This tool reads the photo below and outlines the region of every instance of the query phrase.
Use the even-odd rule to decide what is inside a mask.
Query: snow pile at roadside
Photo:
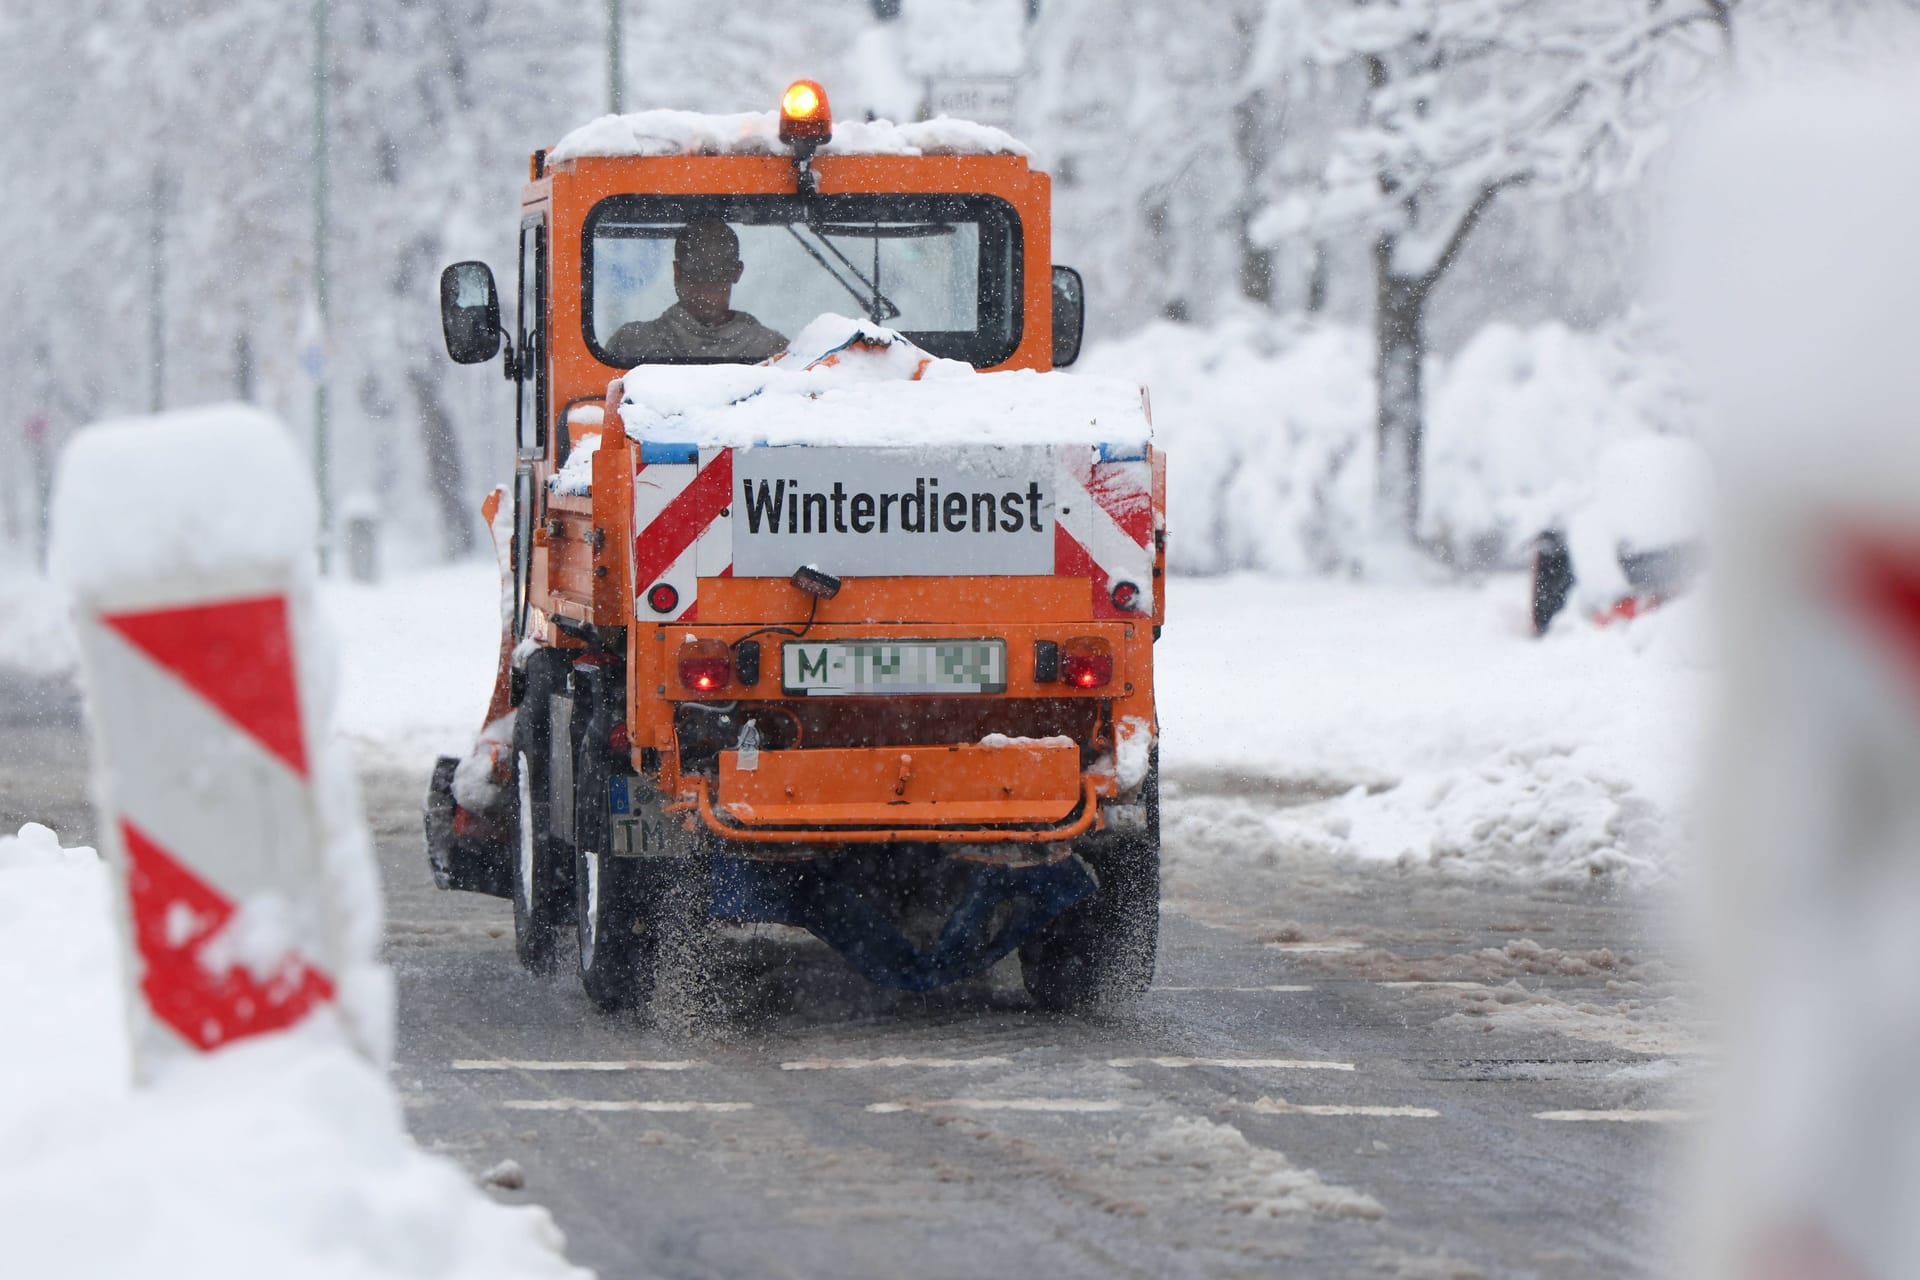
[[[39,1279],[176,1274],[188,1259],[197,1277],[500,1277],[581,1277],[560,1255],[561,1236],[544,1208],[496,1205],[450,1162],[418,1150],[406,1134],[398,1098],[380,1073],[340,1047],[295,1036],[268,1037],[172,1068],[150,1088],[133,1091],[105,869],[90,849],[61,849],[52,831],[30,824],[17,836],[0,836],[0,971],[14,976],[0,987],[0,1137],[9,1158],[0,1164],[0,1196],[8,1231],[0,1247],[0,1271]]]
[[[1358,859],[1457,874],[1650,882],[1680,867],[1702,705],[1707,692],[1705,601],[1688,599],[1614,629],[1567,626],[1538,641],[1526,629],[1527,582],[1504,576],[1473,590],[1240,578],[1174,581],[1169,588],[1167,628],[1156,654],[1168,803],[1163,813],[1171,875],[1210,879],[1284,869],[1302,858]]]
[[[0,984],[0,1134],[52,1096],[69,1097],[77,1102],[114,1096],[126,1090],[129,1061],[105,866],[91,848],[62,849],[53,830],[30,822],[15,834],[0,834],[0,974],[8,975]],[[0,1164],[18,1168],[17,1159]],[[0,1204],[10,1203],[0,1191]]]
[[[1334,325],[1300,325],[1243,315],[1208,329],[1164,323],[1090,350],[1077,369],[1145,384],[1151,397],[1156,443],[1169,454],[1169,553],[1174,569],[1199,575],[1246,570],[1292,575],[1352,573],[1368,567],[1373,515],[1375,405],[1371,338],[1358,328]],[[1496,323],[1483,329],[1454,358],[1428,361],[1429,415],[1422,533],[1465,564],[1516,565],[1529,539],[1587,504],[1600,460],[1621,441],[1691,430],[1693,408],[1671,364],[1636,349],[1645,344],[1626,332],[1579,333],[1553,323],[1526,329]]]
[[[413,769],[427,770],[437,754],[467,755],[482,727],[499,661],[502,625],[500,572],[492,560],[471,562],[393,577],[376,585],[330,579],[321,584],[320,597],[340,659],[340,680],[335,713],[335,729],[357,749],[364,765],[369,755]]]
[[[77,662],[76,642],[63,598],[43,576],[31,570],[0,565],[0,667],[46,678],[71,673]],[[1,547],[0,556],[8,553]]]
[[[1672,833],[1656,805],[1627,780],[1610,772],[1602,751],[1579,748],[1569,740],[1548,738],[1522,747],[1498,751],[1468,767],[1418,773],[1378,795],[1359,788],[1313,812],[1277,817],[1271,826],[1276,837],[1304,852],[1392,861],[1408,867],[1427,866],[1444,872],[1513,874],[1556,881],[1613,875],[1638,883],[1659,879],[1672,859]]]
[[[981,375],[965,362],[932,357],[898,332],[829,313],[809,323],[782,354],[761,365],[650,365],[626,373],[621,418],[629,437],[644,441],[706,445],[803,444],[879,447],[1098,444],[1138,446],[1151,435],[1137,381],[1021,371]]]

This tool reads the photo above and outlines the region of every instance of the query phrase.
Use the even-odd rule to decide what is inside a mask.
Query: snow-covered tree
[[[1677,103],[1702,86],[1723,57],[1735,0],[1321,0],[1308,17],[1306,61],[1325,69],[1357,71],[1365,82],[1360,119],[1338,137],[1316,185],[1272,204],[1255,230],[1272,243],[1296,236],[1364,236],[1371,252],[1375,303],[1378,503],[1382,532],[1415,540],[1419,522],[1423,415],[1422,371],[1428,302],[1488,210],[1505,193],[1522,190],[1540,199],[1620,183],[1634,178],[1657,148]],[[1274,0],[1268,20],[1301,31],[1298,0]]]

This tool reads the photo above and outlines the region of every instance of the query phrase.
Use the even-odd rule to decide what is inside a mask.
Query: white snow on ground
[[[0,970],[13,978],[0,986],[0,1163],[1,1273],[45,1279],[178,1274],[187,1265],[196,1277],[374,1280],[387,1277],[535,1278],[585,1275],[563,1261],[559,1231],[543,1208],[496,1205],[453,1163],[418,1150],[407,1135],[398,1098],[379,1071],[336,1044],[293,1034],[269,1037],[171,1068],[149,1088],[134,1090],[105,869],[90,849],[61,849],[53,832],[31,824],[15,836],[0,836]]]
[[[428,768],[437,754],[466,755],[481,730],[498,663],[500,639],[500,575],[494,562],[475,562],[393,577],[374,586],[329,579],[321,588],[322,607],[332,627],[341,669],[335,724],[362,756],[415,768]]]
[[[1304,854],[1392,861],[1456,872],[1521,874],[1556,879],[1617,873],[1634,882],[1655,879],[1674,868],[1708,675],[1696,662],[1704,646],[1700,603],[1686,600],[1631,624],[1601,630],[1572,618],[1543,641],[1527,634],[1525,579],[1499,576],[1476,588],[1278,581],[1248,575],[1221,579],[1175,579],[1169,588],[1167,628],[1156,655],[1163,766],[1176,798],[1183,783],[1261,800],[1267,788],[1342,792],[1338,798],[1293,808],[1252,810],[1215,802],[1167,806],[1168,858],[1201,860],[1231,874]],[[1223,789],[1209,777],[1247,780]]]
[[[1449,871],[1563,878],[1607,874],[1642,883],[1673,870],[1707,684],[1705,601],[1686,598],[1635,622],[1600,629],[1569,615],[1542,641],[1529,635],[1525,578],[1506,574],[1476,586],[1405,586],[1239,575],[1172,579],[1167,625],[1156,655],[1170,857],[1203,857],[1225,871],[1299,854],[1395,861]],[[423,769],[437,753],[465,754],[480,730],[498,655],[498,575],[492,565],[477,563],[397,577],[375,587],[328,581],[321,593],[342,657],[339,727],[366,760]],[[1257,808],[1179,800],[1180,787],[1226,774]],[[1275,791],[1330,790],[1336,798],[1292,808],[1273,808]]]
[[[1602,629],[1569,617],[1542,641],[1528,634],[1526,580],[1503,575],[1478,586],[1410,587],[1242,576],[1173,579],[1166,630],[1157,650],[1162,767],[1169,780],[1169,856],[1207,858],[1226,873],[1288,853],[1395,861],[1449,871],[1565,878],[1604,874],[1645,882],[1673,869],[1707,682],[1704,602],[1685,599],[1635,622]],[[497,658],[497,574],[475,564],[412,576],[372,588],[333,583],[323,591],[342,644],[345,668],[341,725],[366,755],[420,769],[439,751],[464,752],[478,733]],[[1280,789],[1369,787],[1371,791],[1286,809],[1179,800],[1180,787],[1231,774],[1235,789],[1258,804]]]
[[[5,1133],[51,1097],[66,1097],[77,1103],[114,1097],[126,1090],[130,1064],[105,866],[91,848],[62,849],[54,832],[43,826],[29,823],[16,834],[0,834],[0,973],[8,976],[0,985],[0,1133]],[[11,1158],[0,1167],[19,1167]]]
[[[0,544],[0,666],[34,676],[60,676],[73,671],[77,661],[76,641],[63,598],[44,576],[7,561],[7,557],[18,553]]]
[[[1350,1188],[1324,1182],[1315,1171],[1294,1166],[1281,1152],[1253,1145],[1236,1127],[1199,1117],[1155,1117],[1153,1127],[1145,1135],[1135,1134],[1114,1152],[1114,1164],[1122,1168],[1143,1166],[1172,1172],[1177,1183],[1203,1203],[1232,1213],[1260,1219],[1309,1214],[1341,1218],[1378,1218],[1385,1212],[1375,1198]]]

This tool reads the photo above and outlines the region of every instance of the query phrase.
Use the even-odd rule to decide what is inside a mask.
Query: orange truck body
[[[1005,866],[1063,857],[1110,826],[1108,805],[1130,802],[1114,764],[1124,733],[1155,731],[1153,644],[1164,620],[1164,462],[1154,450],[1131,460],[1150,478],[1150,581],[1140,583],[1144,612],[1117,607],[1097,576],[845,576],[832,598],[811,600],[782,577],[698,576],[692,606],[665,622],[647,607],[648,530],[636,528],[635,488],[650,482],[646,450],[622,428],[620,378],[629,371],[599,358],[585,334],[583,262],[590,213],[606,198],[624,195],[793,195],[796,167],[786,155],[605,156],[549,164],[537,153],[521,195],[521,221],[544,257],[534,430],[523,427],[515,489],[518,511],[521,634],[508,636],[489,721],[501,721],[517,699],[512,652],[555,651],[624,668],[623,764],[685,831],[744,860],[791,862],[860,846],[913,847]],[[764,629],[806,625],[809,643],[989,637],[1006,642],[1004,692],[817,698],[782,692],[779,635],[767,637],[765,670],[751,687],[732,669],[723,687],[689,689],[675,664],[685,645],[709,640],[731,646]],[[827,155],[811,160],[819,193],[947,193],[994,196],[1016,210],[1021,244],[1017,346],[988,372],[1051,369],[1055,324],[1049,177],[1015,154]],[[736,747],[693,760],[681,742],[686,704],[725,704],[764,714],[770,739],[746,769]],[[1067,642],[1103,641],[1111,656],[1111,678],[1091,689],[1068,686],[1031,656]],[[590,434],[599,434],[586,495],[551,492],[548,481]],[[512,818],[454,806],[453,829],[512,842]],[[512,762],[496,740],[494,774],[512,805]]]

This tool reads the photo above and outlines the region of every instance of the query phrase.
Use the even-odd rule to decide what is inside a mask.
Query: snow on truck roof
[[[823,315],[807,326],[782,355],[760,365],[643,365],[625,375],[621,418],[628,435],[644,444],[733,446],[803,444],[870,447],[1041,446],[1082,444],[1103,447],[1110,457],[1140,457],[1152,434],[1142,388],[1123,380],[1054,372],[1012,371],[981,373],[964,362],[933,357],[894,330],[836,315]]]
[[[788,155],[791,149],[778,138],[779,117],[776,111],[711,114],[657,108],[629,114],[603,116],[569,132],[547,155],[549,165],[595,157],[648,157],[686,155]],[[969,121],[942,117],[900,125],[887,120],[835,122],[831,140],[819,150],[821,155],[882,155],[903,156],[964,154],[1029,156],[1029,148],[1002,130]]]

